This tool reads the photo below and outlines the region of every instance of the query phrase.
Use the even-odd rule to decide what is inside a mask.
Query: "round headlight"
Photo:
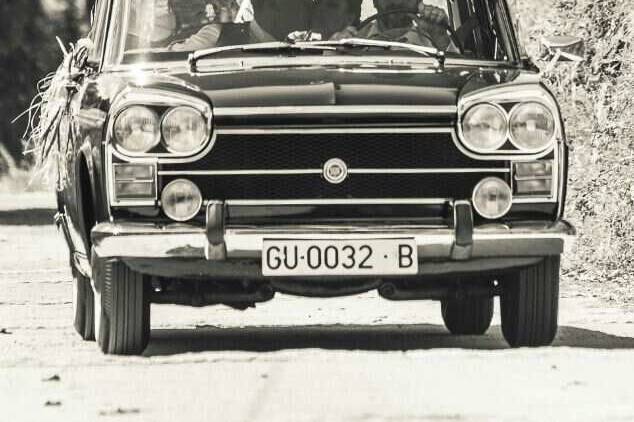
[[[165,115],[162,122],[161,127],[164,143],[167,150],[173,153],[180,154],[192,154],[201,149],[209,137],[209,130],[207,121],[203,115],[197,110],[193,108],[185,106],[170,109]]]
[[[124,152],[134,154],[145,153],[157,145],[160,141],[159,119],[157,114],[149,108],[142,106],[133,106],[124,110],[117,116],[114,126],[114,139],[118,148]]]
[[[192,219],[199,211],[202,205],[202,196],[198,187],[191,181],[184,179],[178,179],[169,183],[163,190],[161,196],[161,203],[164,213],[173,220],[181,222]]]
[[[512,203],[512,194],[511,189],[507,183],[500,179],[495,177],[484,178],[475,188],[472,199],[475,210],[483,217],[490,219],[496,219],[502,217],[510,210]]]
[[[508,123],[506,115],[502,109],[491,104],[481,104],[473,107],[466,112],[463,118],[462,125],[462,130],[463,140],[467,147],[476,152],[491,152],[501,147],[506,142],[508,131]]]
[[[511,142],[518,148],[524,151],[533,152],[543,150],[551,144],[554,138],[556,125],[554,117],[548,107],[539,103],[533,102],[518,105],[511,113],[510,122],[510,126]]]

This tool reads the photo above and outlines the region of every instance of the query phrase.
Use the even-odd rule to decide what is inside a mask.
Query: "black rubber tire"
[[[73,272],[74,316],[74,328],[84,341],[95,341],[94,326],[94,297],[90,279],[84,276],[73,268]]]
[[[474,297],[476,298],[454,299],[442,301],[441,306],[441,310],[444,323],[447,329],[454,335],[481,335],[485,333],[490,326],[493,317],[494,305],[493,297]]]
[[[100,313],[97,343],[102,351],[107,354],[128,355],[137,355],[142,353],[148,344],[150,335],[150,306],[149,295],[150,283],[148,277],[131,270],[123,263],[116,261],[104,261],[97,272],[93,271],[97,284],[101,287],[100,298]]]
[[[501,281],[502,293],[500,298],[502,331],[505,339],[511,347],[536,347],[550,345],[556,336],[558,324],[559,279],[560,256],[550,256],[545,258],[539,264],[520,270],[511,277],[506,277]]]

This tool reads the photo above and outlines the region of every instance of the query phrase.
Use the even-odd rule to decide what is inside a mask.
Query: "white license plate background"
[[[308,240],[264,239],[262,254],[262,272],[264,276],[299,276],[344,275],[352,276],[359,275],[393,275],[416,274],[418,270],[418,260],[416,242],[412,237],[402,239],[361,239],[347,240],[343,239],[321,240]],[[368,258],[369,251],[373,252]]]

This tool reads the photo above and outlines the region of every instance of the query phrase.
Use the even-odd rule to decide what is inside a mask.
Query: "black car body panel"
[[[112,125],[121,109],[117,104],[131,92],[163,93],[205,103],[213,112],[213,148],[183,159],[152,157],[152,151],[140,160],[156,162],[156,189],[159,194],[168,183],[184,177],[198,185],[205,202],[223,201],[223,225],[229,227],[397,226],[399,232],[406,226],[454,228],[456,201],[470,201],[477,183],[488,177],[497,177],[512,186],[514,155],[484,157],[465,150],[459,135],[462,102],[492,93],[534,90],[557,106],[529,61],[488,61],[447,59],[443,66],[432,60],[391,63],[388,59],[365,65],[341,65],[326,59],[323,64],[285,65],[283,56],[269,65],[190,73],[185,62],[141,66],[104,64],[84,69],[75,90],[61,94],[70,102],[62,136],[68,140],[59,200],[76,266],[88,274],[91,252],[100,255],[100,243],[107,232],[114,238],[120,224],[149,224],[158,229],[182,225],[186,230],[210,230],[205,206],[186,223],[175,223],[162,211],[158,193],[151,205],[112,205],[112,165],[138,161],[114,151]],[[554,244],[563,245],[562,239],[575,231],[569,226],[556,226],[562,218],[567,170],[567,148],[562,120],[557,121],[562,133],[555,147],[534,159],[554,160],[557,166],[552,199],[514,202],[506,215],[492,221],[474,213],[473,225],[485,229],[513,230],[513,225],[522,224],[527,231],[533,222],[546,223],[544,237],[553,226],[564,231],[551,234]],[[324,163],[333,158],[342,159],[352,171],[342,184],[327,183],[321,172]],[[532,254],[525,248],[510,257],[487,250],[473,259],[515,258]],[[151,262],[151,255],[128,256],[109,249],[104,257]],[[522,99],[504,102],[507,114]],[[192,247],[191,259],[200,259],[199,247]],[[198,265],[214,266],[214,261],[208,258]],[[168,251],[155,257],[159,260],[171,255]],[[93,226],[107,224],[91,234]],[[163,113],[170,105],[163,105],[157,111]],[[285,174],[293,169],[310,171]],[[451,253],[444,260],[457,259]]]

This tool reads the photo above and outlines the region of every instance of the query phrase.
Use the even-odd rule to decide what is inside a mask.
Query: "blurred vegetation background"
[[[564,269],[568,282],[581,282],[591,290],[596,283],[609,286],[604,295],[618,297],[633,297],[617,290],[632,290],[634,282],[634,8],[630,0],[509,0],[518,16],[527,48],[536,58],[541,37],[552,35],[572,35],[584,38],[587,48],[585,61],[577,65],[555,65],[537,60],[546,81],[559,99],[565,119],[572,149],[567,209],[567,217],[579,228],[580,236],[575,252],[566,254]],[[28,179],[28,163],[21,154],[21,137],[25,124],[24,120],[13,125],[9,122],[28,106],[38,80],[57,67],[61,59],[61,52],[55,40],[56,35],[67,43],[76,40],[87,28],[91,0],[0,0],[0,174],[5,176],[0,182],[0,190],[23,189]]]
[[[28,119],[24,118],[12,124],[11,121],[28,107],[36,91],[37,82],[47,74],[58,67],[62,59],[62,54],[55,37],[59,37],[66,45],[76,40],[88,30],[90,11],[94,0],[0,0],[0,174],[5,175],[9,173],[14,177],[22,176],[28,164],[23,155],[21,139]]]

